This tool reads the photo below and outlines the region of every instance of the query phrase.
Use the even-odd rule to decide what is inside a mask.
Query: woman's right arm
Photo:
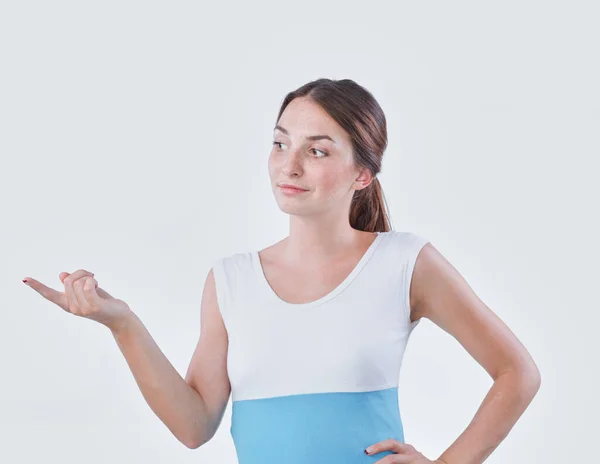
[[[116,327],[110,329],[132,372],[139,388],[149,406],[174,435],[177,439],[190,448],[197,448],[212,438],[220,424],[229,399],[230,387],[226,365],[228,341],[226,331],[217,305],[216,292],[212,268],[205,281],[201,305],[201,329],[200,336],[185,378],[181,376],[164,355],[139,318],[132,312]]]
[[[64,292],[57,291],[32,278],[25,278],[24,282],[45,298],[71,314],[97,321],[109,328],[125,358],[147,403],[178,440],[190,448],[197,448],[211,439],[219,426],[229,398],[230,390],[227,368],[228,337],[217,302],[214,277],[212,268],[205,280],[201,305],[201,329],[200,338],[184,380],[161,351],[141,321],[123,300],[115,298],[99,286],[93,274],[82,268],[72,273],[60,272],[59,278],[66,288]]]

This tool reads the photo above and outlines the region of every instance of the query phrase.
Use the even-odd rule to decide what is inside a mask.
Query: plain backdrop
[[[263,248],[288,235],[288,216],[277,208],[269,182],[267,163],[277,111],[286,93],[315,78],[352,79],[372,92],[387,116],[389,142],[380,176],[395,229],[422,234],[458,269],[481,299],[505,321],[532,354],[542,373],[542,387],[528,409],[486,463],[588,463],[597,456],[599,273],[598,177],[600,94],[598,7],[592,1],[416,2],[166,2],[4,1],[0,7],[0,207],[0,280],[2,299],[0,318],[0,461],[14,463],[236,463],[230,431],[231,399],[216,437],[195,451],[184,447],[149,408],[109,330],[96,322],[68,314],[20,282],[27,275],[62,291],[58,273],[82,268],[94,272],[100,286],[132,307],[178,372],[184,376],[199,335],[201,291],[212,261],[225,254]],[[406,441],[433,460],[463,432],[491,385],[491,379],[452,336],[426,319],[411,335],[400,376],[399,399]]]

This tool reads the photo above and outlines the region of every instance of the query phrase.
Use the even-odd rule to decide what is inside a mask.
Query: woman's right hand
[[[66,292],[60,292],[48,287],[40,282],[29,277],[23,281],[48,300],[54,303],[69,313],[94,320],[106,326],[113,331],[121,327],[132,313],[128,305],[122,300],[114,298],[104,290],[98,287],[98,282],[94,278],[94,274],[82,269],[80,269],[71,274],[65,272],[59,273],[59,278],[64,285]]]

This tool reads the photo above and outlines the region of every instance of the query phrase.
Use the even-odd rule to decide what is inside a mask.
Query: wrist
[[[126,313],[119,317],[120,318],[107,326],[114,336],[121,336],[125,333],[136,323],[137,317],[134,312],[129,310]]]

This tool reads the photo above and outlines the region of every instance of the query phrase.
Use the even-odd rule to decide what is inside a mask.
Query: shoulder
[[[415,261],[426,244],[430,242],[429,238],[423,235],[414,232],[408,231],[391,230],[386,233],[388,246],[410,260]]]
[[[431,242],[426,242],[415,260],[411,289],[415,312],[420,317],[424,316],[430,318],[432,309],[438,309],[444,306],[444,301],[449,302],[454,293],[464,292],[465,284],[464,278],[458,271]]]
[[[213,260],[212,265],[212,269],[213,273],[219,275],[224,274],[231,275],[244,269],[251,264],[253,252],[251,251],[247,251],[243,252],[238,252],[222,255]]]
[[[225,318],[228,313],[232,295],[235,292],[240,288],[240,284],[246,281],[248,276],[252,269],[251,252],[238,252],[219,256],[212,261],[212,265],[207,278],[207,283],[211,278],[212,273],[212,280],[221,312]]]

